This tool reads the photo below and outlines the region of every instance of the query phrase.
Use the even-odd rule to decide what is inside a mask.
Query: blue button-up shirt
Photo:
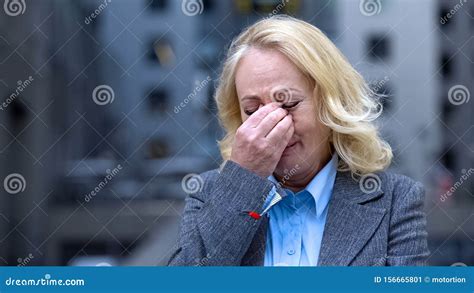
[[[264,209],[269,218],[269,229],[268,227],[264,264],[266,266],[276,266],[280,265],[289,266],[317,266],[324,228],[328,211],[328,204],[332,193],[337,171],[338,159],[335,153],[331,160],[318,173],[306,187],[305,189],[295,194],[290,190],[284,189],[286,194],[281,195],[282,199],[277,201],[280,196],[275,187],[271,191],[264,205]],[[275,177],[271,176],[268,178],[276,184]]]

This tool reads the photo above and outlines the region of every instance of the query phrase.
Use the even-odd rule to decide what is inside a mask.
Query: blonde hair
[[[235,73],[239,61],[249,48],[265,48],[277,50],[283,54],[297,66],[301,72],[308,76],[315,86],[313,98],[317,109],[315,115],[319,120],[331,130],[329,141],[339,156],[340,160],[339,171],[351,171],[353,175],[361,175],[385,169],[390,164],[392,157],[391,147],[379,137],[377,128],[373,122],[381,113],[382,108],[377,96],[368,86],[360,74],[355,70],[332,42],[317,28],[306,22],[287,16],[275,16],[260,21],[247,28],[231,43],[216,90],[215,95],[220,121],[226,132],[225,137],[219,142],[222,158],[227,161],[230,157],[235,133],[242,122],[239,103],[235,85]]]

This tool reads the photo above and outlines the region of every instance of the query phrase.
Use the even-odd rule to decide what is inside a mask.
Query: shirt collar
[[[313,197],[316,208],[317,218],[321,215],[326,208],[329,202],[332,193],[337,171],[338,161],[338,157],[336,153],[334,153],[330,161],[321,169],[307,185],[304,190],[308,191],[311,195]],[[272,175],[267,178],[274,183],[277,184],[278,182],[275,177]],[[297,195],[298,193],[294,194]]]

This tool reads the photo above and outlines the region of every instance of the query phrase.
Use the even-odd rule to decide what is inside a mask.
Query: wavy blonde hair
[[[239,61],[250,47],[276,49],[290,59],[314,84],[313,98],[317,109],[315,115],[319,120],[331,130],[329,141],[340,158],[339,171],[351,171],[353,175],[361,175],[385,169],[390,163],[392,159],[392,151],[388,143],[381,139],[374,121],[381,113],[382,108],[377,96],[368,86],[360,74],[355,70],[332,42],[317,28],[306,22],[287,16],[276,16],[259,21],[249,27],[236,37],[230,45],[215,94],[220,121],[226,133],[225,137],[219,142],[222,158],[227,161],[230,157],[235,133],[242,122],[238,97],[236,92],[235,75]]]

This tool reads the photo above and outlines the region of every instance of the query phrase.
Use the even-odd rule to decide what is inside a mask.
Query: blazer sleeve
[[[217,266],[228,265],[235,266],[240,265],[242,259],[249,247],[262,219],[255,219],[247,215],[249,211],[261,212],[263,204],[273,185],[269,180],[262,178],[232,161],[227,161],[220,172],[215,171],[207,172],[202,175],[204,183],[201,191],[190,195],[186,198],[184,211],[177,243],[171,255],[168,265],[173,266]]]
[[[399,184],[398,188],[394,189],[392,208],[392,215],[390,221],[390,228],[388,240],[387,266],[409,266],[426,265],[427,260],[429,253],[427,242],[426,219],[424,211],[424,200],[425,192],[423,186],[419,183],[405,177]]]

